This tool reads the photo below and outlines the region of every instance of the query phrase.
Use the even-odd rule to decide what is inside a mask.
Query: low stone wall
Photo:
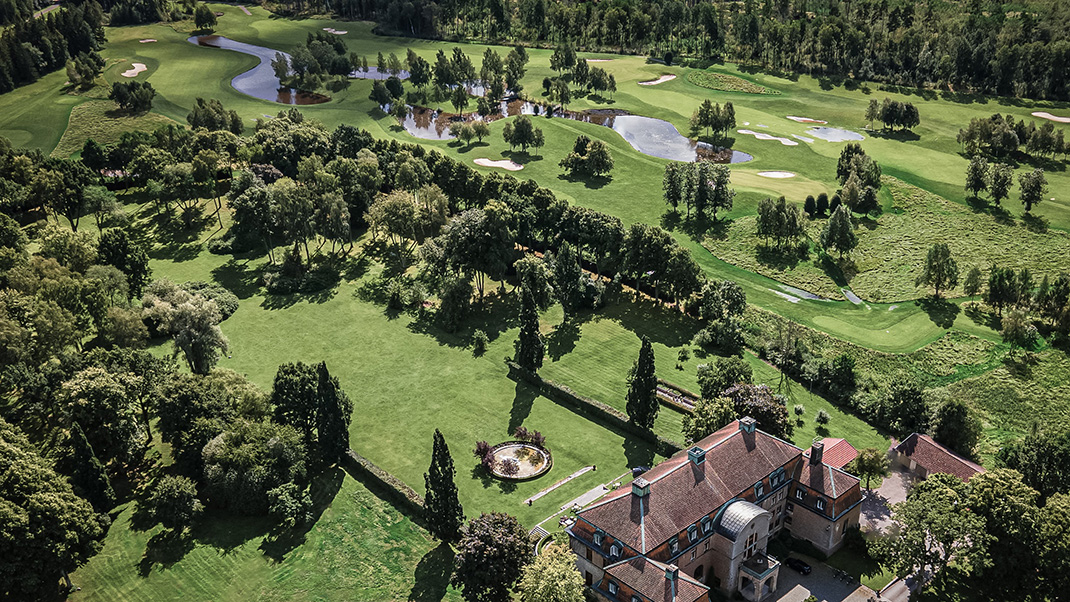
[[[423,496],[390,473],[380,468],[369,460],[350,449],[343,457],[342,465],[347,471],[364,476],[391,498],[393,502],[403,504],[419,517],[423,518],[424,506]]]
[[[682,450],[683,446],[677,442],[667,439],[637,426],[631,422],[627,415],[604,403],[578,394],[567,387],[546,379],[523,368],[514,362],[506,360],[510,378],[526,382],[534,386],[545,396],[555,402],[565,406],[582,415],[611,428],[623,431],[654,445],[658,454],[668,457]]]

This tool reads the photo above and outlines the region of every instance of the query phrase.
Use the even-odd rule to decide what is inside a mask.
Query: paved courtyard
[[[816,596],[820,602],[866,602],[877,595],[872,590],[855,581],[847,583],[837,578],[832,568],[814,559],[796,554],[791,555],[802,558],[813,568],[811,574],[803,576],[786,565],[780,567],[778,589],[768,600],[775,600],[779,602],[802,602],[811,595]]]
[[[893,468],[888,477],[885,478],[878,489],[864,491],[866,498],[862,503],[860,522],[864,530],[882,531],[891,525],[891,505],[905,501],[907,493],[914,481],[914,477],[904,470],[897,470]]]

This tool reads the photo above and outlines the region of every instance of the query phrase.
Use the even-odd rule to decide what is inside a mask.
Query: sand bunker
[[[251,12],[244,5],[240,5],[237,7],[241,10],[247,15],[251,16]]]
[[[800,303],[801,299],[783,292],[771,289],[768,289],[772,292],[782,298],[792,303]]]
[[[864,136],[858,133],[843,129],[827,127],[814,127],[807,130],[806,133],[820,139],[831,142],[858,141],[863,140]]]
[[[1053,115],[1051,113],[1040,111],[1036,112],[1033,112],[1032,115],[1033,116],[1054,121],[1061,123],[1070,123],[1070,117],[1061,117]]]
[[[757,176],[758,175],[762,177],[778,179],[791,178],[797,175],[791,172],[781,171],[764,171],[762,172],[758,172]]]
[[[505,169],[509,171],[518,171],[523,169],[523,165],[518,164],[510,160],[493,160],[486,158],[479,158],[474,160],[474,163],[481,166],[490,167],[496,167]]]
[[[840,290],[846,298],[854,304],[858,305],[863,303],[863,300],[856,295],[850,290],[845,288]]]
[[[138,41],[143,44],[146,43],[153,43],[158,41],[155,39],[142,39]]]
[[[348,33],[348,31],[346,30],[337,30],[333,28],[327,27],[328,28],[323,28],[323,30],[329,33],[336,35],[344,35]]]
[[[803,136],[792,134],[792,137],[798,140],[808,143],[813,143],[815,140],[812,138],[810,138]]]
[[[813,119],[809,118],[794,116],[789,115],[785,118],[801,123],[827,124],[827,121]]]
[[[673,80],[678,76],[674,75],[661,75],[658,79],[654,80],[639,82],[638,81],[639,85],[649,86],[653,85],[657,85],[669,81]]]
[[[124,77],[131,78],[136,76],[147,69],[146,65],[141,63],[132,63],[132,68],[125,71],[120,74]]]
[[[736,131],[741,134],[754,136],[759,140],[775,140],[786,146],[797,146],[799,142],[785,138],[770,135],[765,133],[752,131],[747,129],[741,129]]]

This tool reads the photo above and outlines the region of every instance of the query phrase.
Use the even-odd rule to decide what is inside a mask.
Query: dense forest
[[[1056,0],[1038,0],[1024,3],[1024,9],[1005,9],[1002,3],[991,0],[952,2],[945,0],[772,0],[768,2],[707,0],[693,3],[628,0],[609,2],[550,2],[543,0],[339,0],[321,5],[317,1],[291,0],[290,11],[333,9],[342,18],[377,20],[383,33],[444,39],[519,42],[543,46],[569,44],[583,50],[649,54],[658,58],[686,57],[700,62],[723,59],[775,70],[880,81],[898,85],[921,86],[930,85],[1004,95],[1052,99],[1070,99],[1070,4]]]
[[[82,59],[91,56],[94,63],[101,62],[96,54],[104,41],[104,12],[96,2],[89,2],[52,12],[41,18],[25,18],[0,31],[0,93],[7,92],[19,86],[34,82],[42,76],[65,66],[69,60]]]

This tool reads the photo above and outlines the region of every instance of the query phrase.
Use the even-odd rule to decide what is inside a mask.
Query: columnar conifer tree
[[[86,438],[79,424],[75,421],[71,430],[69,442],[69,454],[60,464],[60,470],[68,474],[75,493],[90,502],[96,511],[105,512],[115,506],[115,495],[106,472]]]
[[[544,344],[539,329],[539,319],[537,305],[531,292],[525,288],[521,293],[521,329],[515,345],[515,362],[532,373],[541,368],[544,354]]]
[[[440,431],[436,429],[433,438],[433,449],[429,472],[425,474],[426,492],[424,506],[429,531],[438,539],[448,542],[457,541],[465,519],[462,507],[459,501],[455,480],[455,471],[454,464],[447,445]]]
[[[655,361],[651,343],[647,337],[643,335],[639,356],[634,364],[628,377],[629,389],[627,395],[626,409],[631,421],[642,428],[649,430],[653,428],[655,419],[659,409],[659,405],[656,394],[657,381],[655,371]]]
[[[317,368],[318,381],[317,385],[318,397],[317,420],[318,440],[323,461],[329,463],[339,461],[349,448],[349,428],[353,405],[351,401],[341,388],[337,379],[329,374],[325,362],[320,362]]]

